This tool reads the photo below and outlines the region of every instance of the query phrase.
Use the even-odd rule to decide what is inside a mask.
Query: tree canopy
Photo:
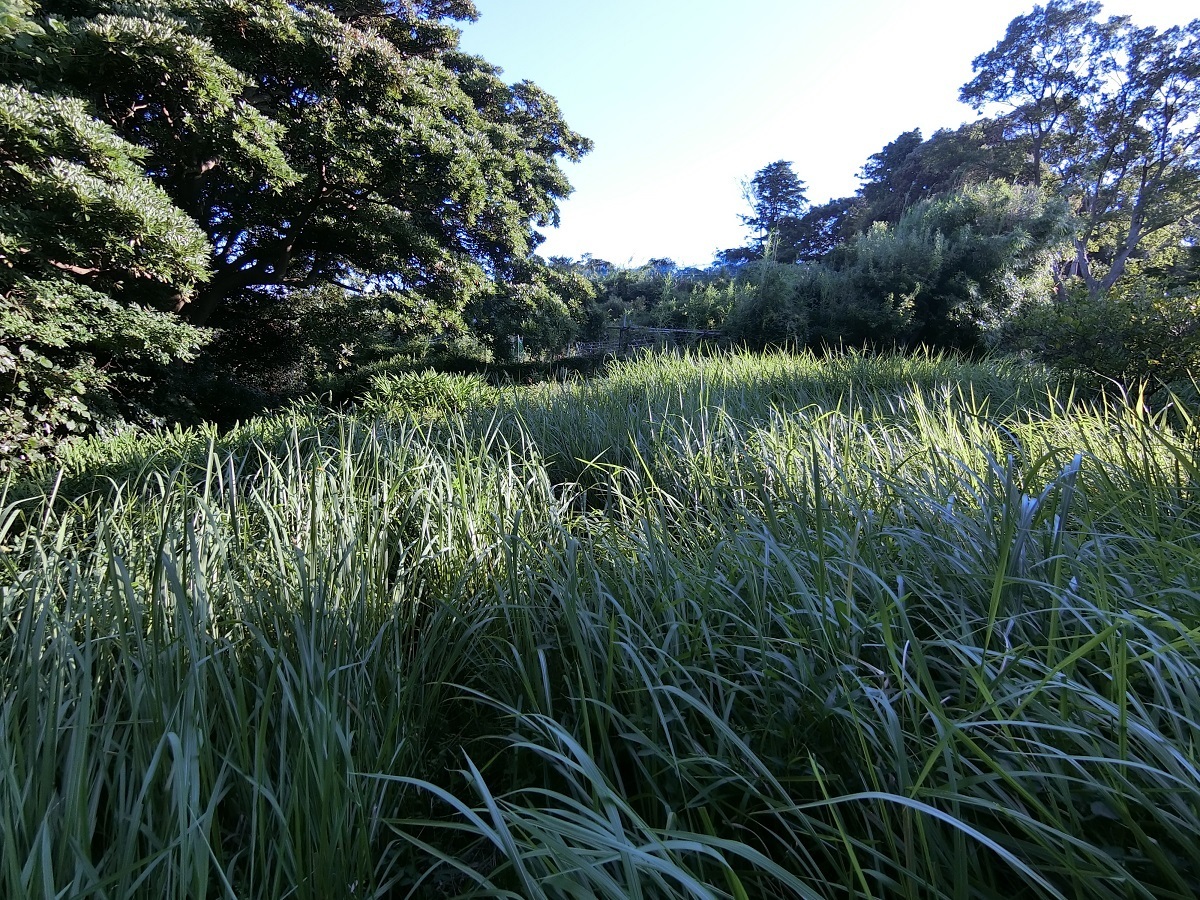
[[[127,394],[143,379],[138,366],[191,356],[204,341],[203,334],[163,309],[191,297],[207,276],[208,246],[202,230],[144,172],[148,151],[121,138],[112,128],[95,117],[83,99],[57,93],[40,93],[12,80],[0,83],[0,469],[8,459],[38,459],[64,435],[91,428],[97,415],[119,413]],[[0,19],[0,42],[19,53],[0,53],[0,75],[11,77],[48,31],[32,19],[28,4],[10,4]]]
[[[1141,28],[1087,0],[1051,0],[1014,19],[997,45],[974,60],[974,76],[959,92],[984,117],[954,129],[904,131],[864,161],[857,192],[813,206],[791,160],[769,162],[744,184],[751,235],[744,246],[722,251],[712,272],[685,270],[660,257],[633,273],[598,258],[540,260],[538,229],[557,223],[559,203],[571,190],[560,164],[580,158],[592,145],[567,125],[555,99],[531,82],[506,83],[499,68],[459,49],[460,24],[479,15],[471,0],[265,0],[4,0],[0,8],[0,466],[35,458],[66,436],[109,423],[185,418],[164,399],[176,391],[197,417],[222,422],[323,387],[346,370],[453,343],[496,361],[514,350],[556,353],[582,332],[598,335],[612,316],[660,326],[717,327],[748,343],[894,342],[976,349],[1010,339],[1052,347],[1063,342],[1009,326],[1018,315],[1079,335],[1059,310],[1117,333],[1154,321],[1157,334],[1187,336],[1200,270],[1200,22],[1165,29]],[[244,390],[260,397],[216,416],[199,396],[202,381],[211,396]],[[1121,372],[1148,371],[1149,349]]]
[[[1127,16],[1100,19],[1100,4],[1075,0],[1053,0],[1012,21],[1003,40],[974,61],[975,78],[961,89],[961,98],[979,109],[997,110],[1010,133],[1026,135],[1031,143],[1030,177],[1036,185],[1050,179],[1070,201],[1077,218],[1073,257],[1059,279],[1080,278],[1092,296],[1106,293],[1121,279],[1131,258],[1153,250],[1164,241],[1179,243],[1178,227],[1200,214],[1200,19],[1162,31],[1134,26]]]
[[[326,283],[359,292],[389,290],[459,309],[502,296],[506,279],[538,285],[542,271],[528,262],[540,239],[536,229],[557,222],[557,203],[571,191],[559,161],[579,159],[591,143],[568,127],[554,98],[529,81],[507,85],[494,65],[459,50],[456,23],[478,15],[469,0],[310,3],[180,0],[138,4],[95,0],[6,3],[0,22],[0,150],[4,193],[0,208],[0,257],[9,270],[0,285],[5,310],[1,372],[35,392],[24,354],[43,360],[50,340],[69,368],[92,353],[76,325],[39,342],[23,322],[52,296],[67,321],[64,296],[138,313],[147,321],[222,327],[234,302],[287,303],[291,293]],[[178,332],[159,355],[184,358],[201,340],[198,332]],[[96,390],[85,380],[71,379],[77,401]],[[45,407],[47,398],[20,401]]]
[[[807,208],[806,187],[794,171],[793,162],[780,160],[771,163],[758,170],[745,187],[746,199],[752,209],[752,215],[743,216],[743,222],[755,233],[754,248],[761,253],[773,235],[777,235],[785,223],[799,219]]]
[[[377,279],[399,288],[459,297],[526,256],[537,242],[533,227],[555,222],[557,201],[570,191],[557,159],[577,159],[590,145],[565,125],[555,100],[530,82],[507,86],[494,66],[458,51],[452,20],[476,15],[471,3],[248,3],[241,0],[175,0],[138,7],[100,2],[42,3],[41,12],[64,23],[28,49],[44,61],[38,67],[40,87],[81,97],[112,129],[149,152],[148,175],[210,236],[212,274],[194,301],[175,304],[196,324],[219,323],[222,303],[241,292]]]

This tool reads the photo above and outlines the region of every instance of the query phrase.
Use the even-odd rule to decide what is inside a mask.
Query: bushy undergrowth
[[[0,512],[0,834],[0,895],[91,897],[1193,897],[1200,889],[1200,565],[1199,450],[1185,410],[1176,429],[1132,402],[1084,407],[1036,369],[853,355],[828,361],[782,356],[640,361],[615,367],[604,381],[525,388],[437,418],[388,415],[305,420],[274,439],[143,471],[100,492],[19,500]]]

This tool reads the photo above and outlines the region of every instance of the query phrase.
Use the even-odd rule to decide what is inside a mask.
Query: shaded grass
[[[0,515],[0,703],[0,893],[11,896],[1012,897],[1193,897],[1200,888],[1200,677],[1200,507],[1195,436],[1132,402],[1083,406],[1041,372],[1006,364],[853,356],[828,361],[782,356],[633,361],[596,382],[536,386],[430,418],[377,401],[372,416],[272,423],[274,438],[143,470],[103,491],[15,500]]]

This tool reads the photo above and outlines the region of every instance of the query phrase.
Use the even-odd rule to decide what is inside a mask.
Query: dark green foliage
[[[729,330],[736,339],[752,346],[808,341],[825,344],[871,345],[878,347],[921,345],[969,350],[981,349],[986,335],[1019,301],[1049,292],[1049,264],[1068,236],[1064,205],[1031,188],[1016,188],[996,182],[948,194],[913,205],[893,228],[880,222],[822,262],[799,267],[760,262],[747,266],[738,281],[748,286],[729,319]]]
[[[863,182],[856,196],[837,198],[811,208],[803,198],[785,214],[774,214],[770,233],[774,238],[769,244],[761,231],[747,247],[726,249],[718,255],[718,264],[734,268],[769,254],[773,260],[786,263],[815,261],[826,257],[877,222],[897,225],[904,212],[922,200],[992,181],[1022,183],[1027,167],[1027,142],[1006,132],[1004,122],[984,119],[955,129],[942,129],[924,141],[919,130],[906,131],[869,158],[859,174]],[[779,162],[760,171],[768,184],[785,183],[790,169],[781,171]],[[750,224],[757,224],[759,216],[742,218]]]
[[[145,153],[118,137],[110,128],[89,115],[86,105],[78,99],[34,92],[18,84],[0,84],[0,469],[40,458],[62,440],[96,426],[101,417],[138,416],[140,405],[130,392],[159,365],[193,356],[205,335],[164,310],[185,297],[206,277],[207,245],[203,234],[141,171]]]
[[[459,302],[493,273],[524,257],[534,244],[533,224],[553,221],[556,201],[569,191],[555,157],[577,158],[589,143],[565,127],[554,100],[532,84],[504,85],[493,66],[453,50],[453,28],[412,31],[410,13],[355,9],[349,20],[315,6],[181,0],[150,7],[71,6],[75,20],[41,51],[63,58],[54,71],[64,87],[88,98],[117,130],[152,152],[156,178],[177,204],[204,227],[213,245],[213,276],[197,301],[185,309],[192,322],[219,324],[226,303],[248,290],[291,288],[364,277],[385,278],[395,287]],[[436,17],[473,11],[466,5],[429,12]],[[46,3],[46,13],[68,12]]]
[[[493,359],[497,362],[507,362],[516,353],[516,338],[520,337],[522,352],[538,357],[560,353],[578,336],[586,315],[585,310],[597,295],[592,282],[568,265],[547,265],[539,257],[533,257],[513,267],[510,277],[505,282],[492,285],[473,299],[465,313],[473,332],[489,342]]]
[[[774,253],[776,259],[781,262],[807,262],[821,259],[852,238],[857,232],[865,211],[861,198],[850,197],[836,199],[811,208],[798,218],[787,219],[781,224]]]
[[[144,177],[141,165],[147,154],[116,136],[111,129],[91,117],[85,104],[77,99],[31,91],[19,85],[0,85],[0,150],[3,208],[3,251],[6,266],[32,278],[67,273],[110,293],[118,291],[149,305],[164,306],[174,303],[175,284],[190,285],[203,278],[207,245],[193,222],[171,205],[169,198]]]
[[[898,223],[906,210],[923,200],[990,181],[1022,182],[1026,162],[1023,143],[1005,135],[1003,125],[990,120],[983,120],[952,130],[943,128],[923,142],[919,129],[904,133],[868,160],[860,175],[863,181],[859,194],[858,222],[864,229],[874,222]]]
[[[1025,350],[1064,368],[1075,369],[1132,386],[1147,384],[1153,389],[1162,386],[1185,390],[1200,371],[1200,292],[1164,292],[1153,283],[1137,283],[1132,291],[1093,297],[1082,291],[1072,292],[1068,297],[1027,303],[1007,323],[999,335],[1002,347],[1012,350]]]
[[[531,347],[553,350],[568,341],[587,288],[526,261],[539,239],[533,228],[555,223],[558,201],[570,191],[557,160],[576,159],[591,145],[567,127],[553,98],[530,82],[506,85],[495,66],[460,52],[454,21],[476,17],[471,2],[304,4],[193,0],[143,4],[49,0],[38,5],[6,4],[0,23],[0,228],[5,354],[0,359],[7,453],[40,452],[104,413],[149,409],[173,417],[213,416],[224,420],[258,411],[380,356],[411,352],[418,343],[463,333],[461,311],[470,304],[488,341],[507,342],[506,326],[527,330]],[[217,347],[187,371],[162,366],[192,357],[205,336],[184,322],[221,328]],[[31,361],[48,372],[26,372]],[[62,364],[68,375],[47,374]]]
[[[1029,296],[1042,296],[1049,291],[1049,263],[1061,249],[1069,233],[1064,205],[1031,188],[1014,188],[998,182],[920,202],[906,212],[894,229],[879,224],[852,244],[838,273],[848,282],[848,294],[893,310],[890,330],[898,342],[970,350],[980,347],[986,330],[1000,321],[1017,303]]]
[[[771,163],[758,170],[745,187],[745,199],[754,211],[752,215],[742,217],[743,221],[755,234],[752,248],[760,255],[764,254],[771,239],[789,222],[800,218],[808,205],[804,183],[797,176],[790,161],[780,160]]]
[[[862,184],[856,196],[833,199],[780,222],[772,257],[780,262],[814,261],[824,258],[879,221],[895,226],[906,211],[921,201],[991,181],[1019,183],[1027,166],[1024,142],[1006,134],[1002,123],[984,119],[953,130],[942,129],[923,141],[919,129],[903,133],[867,160],[860,173]],[[738,259],[738,251],[726,251],[729,259]]]
[[[484,351],[470,333],[457,309],[441,307],[420,295],[395,292],[352,293],[330,284],[293,293],[286,304],[267,301],[254,294],[230,304],[224,326],[197,360],[174,375],[189,384],[178,387],[177,403],[170,407],[173,420],[186,422],[213,421],[225,427],[246,416],[259,414],[307,395],[329,396],[334,404],[361,394],[378,364],[403,361],[408,368],[450,350],[478,355]]]
[[[880,221],[864,233],[847,238],[833,237],[849,218],[868,209],[863,201],[829,204],[829,217],[811,233],[812,239],[828,242],[820,258],[793,264],[775,249],[792,232],[787,225],[767,247],[767,256],[701,272],[661,272],[649,265],[636,270],[617,269],[596,280],[598,299],[592,309],[595,328],[614,322],[686,328],[721,328],[727,339],[748,347],[824,345],[923,346],[979,351],[993,339],[993,332],[1018,304],[1051,292],[1050,271],[1070,235],[1065,204],[1040,190],[994,181],[936,195],[911,206],[894,226]],[[804,225],[806,217],[789,223]]]
[[[859,195],[869,208],[872,221],[898,221],[904,209],[923,197],[925,187],[906,164],[923,142],[920,130],[915,129],[900,135],[878,152],[869,157],[859,176],[862,182]]]
[[[0,15],[0,458],[31,460],[71,434],[119,422],[234,421],[316,391],[338,402],[360,398],[381,372],[463,357],[500,367],[551,360],[578,339],[600,340],[617,324],[716,330],[745,345],[926,345],[974,352],[994,345],[1021,348],[1118,377],[1177,381],[1189,371],[1200,199],[1200,21],[1163,31],[1136,28],[1124,16],[1102,20],[1098,3],[1053,0],[1014,20],[996,48],[980,56],[961,97],[994,117],[930,136],[906,131],[866,160],[859,193],[811,208],[790,161],[771,162],[745,184],[753,239],[706,272],[682,269],[666,258],[629,271],[599,259],[542,261],[532,254],[570,188],[558,163],[579,158],[591,145],[568,128],[554,99],[531,83],[506,84],[495,66],[459,50],[457,23],[478,15],[470,0],[353,0],[323,4],[202,0],[126,3],[119,0],[11,0]]]
[[[806,345],[810,337],[810,319],[816,298],[822,295],[826,271],[815,268],[804,268],[766,260],[747,263],[739,272],[732,294],[733,304],[723,328],[725,335],[738,345],[757,348],[772,347],[798,348]]]
[[[703,270],[677,267],[668,260],[653,260],[638,268],[624,268],[586,257],[577,263],[560,259],[552,267],[572,271],[589,279],[595,296],[586,302],[579,336],[581,340],[603,340],[608,328],[623,323],[629,325],[700,330],[719,329],[733,304],[734,278],[730,272],[719,269]]]

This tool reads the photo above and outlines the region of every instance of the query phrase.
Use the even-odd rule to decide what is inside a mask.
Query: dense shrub
[[[1130,386],[1144,381],[1157,386],[1181,384],[1200,374],[1200,293],[1167,293],[1144,281],[1107,295],[1089,296],[1081,290],[1066,297],[1027,303],[1005,324],[998,335],[1001,348],[1026,351],[1056,365],[1086,372]]]
[[[828,276],[822,270],[764,260],[748,263],[740,270],[738,278],[729,291],[731,306],[723,327],[724,334],[736,343],[749,347],[802,347],[809,341],[811,311],[817,297],[821,296]]]
[[[1018,303],[1050,293],[1050,263],[1067,235],[1066,207],[1032,188],[990,183],[921,202],[910,208],[895,226],[879,223],[821,262],[785,266],[769,262],[748,263],[738,275],[739,294],[726,326],[735,338],[752,346],[808,342],[883,347],[920,345],[971,351],[982,349],[985,337]]]

